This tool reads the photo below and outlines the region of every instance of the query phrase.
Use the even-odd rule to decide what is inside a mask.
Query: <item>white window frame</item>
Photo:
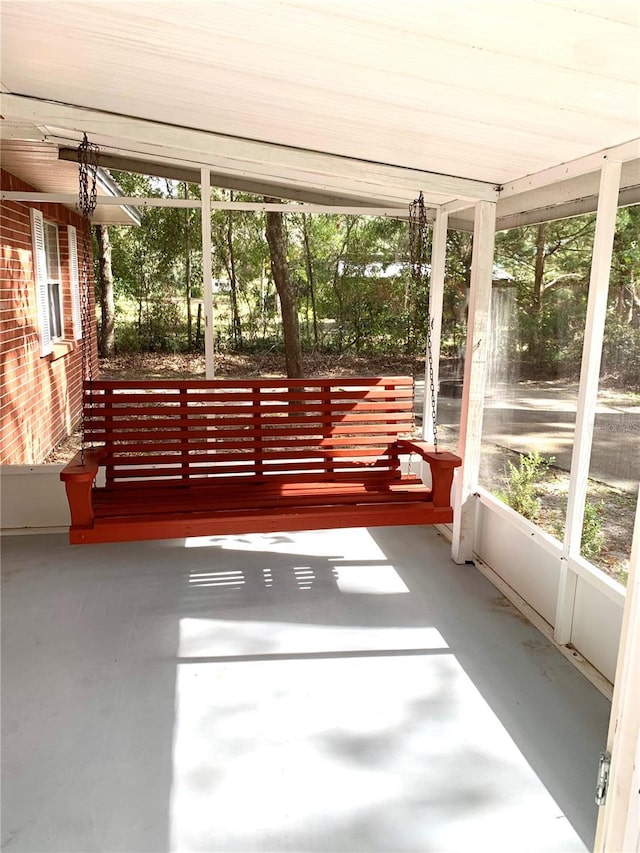
[[[74,340],[80,340],[82,337],[82,327],[79,270],[77,244],[77,235],[76,228],[69,224],[67,227],[69,262],[69,275],[71,288],[72,306],[72,316]]]
[[[43,223],[45,248],[49,319],[49,329],[52,342],[56,342],[65,339],[65,324],[62,275],[60,253],[58,225],[45,219]],[[54,255],[57,268],[56,274],[54,276],[53,265],[49,262]]]
[[[56,224],[45,220],[41,211],[31,207],[31,217],[34,273],[36,289],[36,299],[41,358],[48,355],[53,351],[54,342],[65,338],[65,322],[62,269],[59,242],[59,229]],[[77,232],[75,226],[67,225],[69,277],[71,293],[73,337],[76,341],[82,339],[81,307],[77,239]],[[54,278],[50,273],[47,252],[47,228],[54,228],[56,241],[54,249],[58,260],[58,277]],[[51,285],[57,285],[61,331],[59,336],[54,335],[51,299]],[[49,230],[50,237],[53,232]]]
[[[45,357],[53,351],[53,343],[50,325],[49,298],[46,248],[45,250],[44,221],[42,212],[32,207],[30,211],[33,249],[33,266],[36,291],[36,303],[40,344],[40,356]]]

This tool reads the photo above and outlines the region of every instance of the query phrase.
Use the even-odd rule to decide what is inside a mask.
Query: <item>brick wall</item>
[[[78,262],[82,268],[83,219],[63,205],[46,203],[2,202],[0,225],[0,464],[36,464],[42,462],[54,447],[74,430],[80,416],[82,357],[82,341],[73,342],[72,311],[67,224],[77,228]],[[64,340],[56,345],[52,354],[41,358],[40,353],[30,216],[30,206],[40,209],[45,219],[58,227],[63,298]],[[0,170],[1,189],[30,192],[34,189],[6,171]],[[96,325],[92,323],[91,354],[97,376]],[[91,302],[91,316],[95,315],[93,304],[93,266],[91,262],[89,294]]]

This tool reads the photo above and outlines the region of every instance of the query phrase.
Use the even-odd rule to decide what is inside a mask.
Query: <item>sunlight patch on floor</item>
[[[383,850],[494,851],[582,851],[586,849],[527,761],[435,629],[357,628],[279,623],[181,619],[173,755],[173,782],[170,802],[171,850],[270,851]],[[330,655],[330,649],[360,648],[361,655]],[[296,657],[303,650],[319,653],[311,657]],[[396,650],[376,655],[375,648]]]
[[[387,652],[391,654],[407,651],[420,651],[447,650],[447,644],[437,629],[432,627],[379,627],[302,624],[272,621],[214,620],[183,618],[180,622],[180,661],[185,663],[192,659],[257,656],[278,655],[314,655],[355,652]]]
[[[243,534],[224,536],[185,538],[184,548],[218,548],[224,550],[235,550],[259,552],[268,551],[281,554],[291,554],[300,553],[302,544],[305,552],[312,556],[328,557],[338,555],[342,559],[375,560],[385,559],[385,555],[366,528],[346,528],[328,531],[322,530],[291,533],[284,532],[260,534]]]
[[[336,582],[339,589],[342,593],[369,594],[387,594],[409,593],[409,589],[392,565],[372,565],[368,566],[339,564],[336,568]]]
[[[271,589],[285,585],[293,585],[300,591],[308,591],[331,580],[341,593],[350,594],[392,595],[406,593],[410,591],[393,566],[389,564],[377,564],[366,561],[359,565],[336,563],[331,567],[325,566],[323,572],[311,565],[294,565],[285,569],[274,570],[270,567],[263,567],[259,573],[254,570],[246,572],[242,569],[220,569],[192,571],[187,581],[192,589],[215,589],[238,590],[258,585]]]

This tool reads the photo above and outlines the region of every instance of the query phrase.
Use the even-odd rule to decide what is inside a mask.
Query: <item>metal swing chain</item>
[[[82,405],[81,428],[81,462],[84,466],[86,441],[85,437],[86,425],[86,407],[84,398],[85,388],[89,391],[89,406],[92,405],[93,362],[91,350],[92,330],[90,289],[92,280],[91,271],[92,257],[91,234],[91,217],[97,204],[97,174],[99,151],[98,146],[88,141],[86,133],[82,142],[78,147],[79,180],[79,197],[78,208],[83,220],[81,272],[81,317],[82,339]]]
[[[427,221],[423,193],[420,192],[418,199],[414,200],[409,208],[409,246],[410,252],[411,274],[415,292],[418,293],[421,284],[426,291],[427,305],[427,356],[433,431],[433,437],[434,451],[438,451],[437,425],[436,414],[436,401],[432,341],[432,333],[433,321],[430,315],[429,303],[430,299],[430,285],[427,270],[426,248],[427,244]]]

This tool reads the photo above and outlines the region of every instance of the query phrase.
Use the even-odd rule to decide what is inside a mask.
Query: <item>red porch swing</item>
[[[459,457],[412,438],[414,390],[412,377],[384,377],[230,380],[178,380],[110,381],[94,379],[90,347],[90,218],[95,208],[98,149],[85,139],[79,147],[80,207],[84,219],[82,324],[83,328],[82,449],[61,473],[71,510],[70,542],[76,544],[162,539],[193,536],[370,526],[450,523],[454,517],[449,497],[455,468],[462,463]],[[422,194],[410,209],[413,281],[424,281],[426,220]],[[401,471],[400,455],[416,454],[430,464],[432,485],[428,488],[416,474]],[[432,368],[430,378],[432,407],[435,400]],[[429,321],[428,352],[431,365],[431,325]]]

